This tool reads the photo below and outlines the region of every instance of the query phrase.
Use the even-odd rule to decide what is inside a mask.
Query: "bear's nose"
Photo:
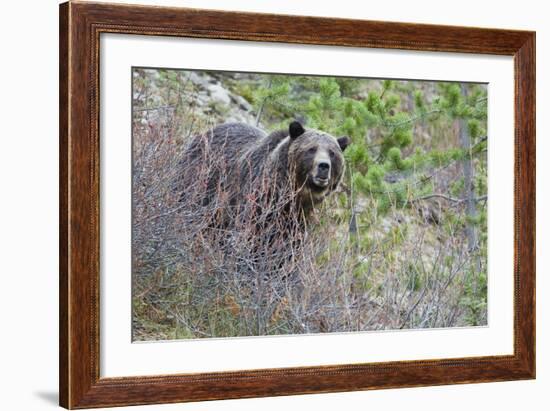
[[[322,171],[328,171],[330,168],[330,164],[327,162],[320,162],[318,165],[319,170]]]

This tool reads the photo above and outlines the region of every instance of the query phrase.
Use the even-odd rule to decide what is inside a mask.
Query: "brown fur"
[[[292,122],[288,130],[279,130],[268,135],[260,129],[241,123],[231,123],[218,126],[203,135],[194,137],[186,150],[182,164],[184,171],[184,179],[192,179],[194,174],[192,168],[200,165],[200,161],[212,161],[223,164],[224,170],[215,168],[209,177],[207,194],[203,204],[208,204],[213,201],[222,193],[228,197],[232,207],[239,207],[246,199],[259,193],[263,196],[269,196],[269,203],[275,203],[285,196],[287,203],[284,208],[289,211],[291,207],[306,219],[314,206],[320,203],[337,188],[344,172],[345,164],[342,152],[349,143],[349,138],[343,137],[338,139],[324,132],[310,129],[306,130],[297,122]],[[331,170],[322,182],[325,186],[316,185],[316,178],[323,172],[315,169],[314,160],[322,157]],[[286,218],[283,213],[277,218]],[[230,224],[231,220],[224,223]]]

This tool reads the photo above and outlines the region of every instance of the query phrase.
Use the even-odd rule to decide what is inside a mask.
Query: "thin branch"
[[[396,129],[405,125],[416,122],[416,121],[421,120],[433,114],[437,114],[442,112],[444,110],[438,109],[434,109],[420,114],[398,123],[393,124],[391,123],[385,122],[385,126],[389,127],[393,129]]]
[[[409,200],[409,202],[413,202],[430,199],[433,198],[441,198],[450,202],[458,203],[462,203],[463,202],[468,201],[468,199],[454,198],[443,194],[435,193],[415,198],[411,200]],[[487,195],[483,195],[485,196],[475,197],[471,199],[469,199],[473,201],[476,202],[487,200]]]
[[[269,96],[266,96],[262,101],[256,119],[256,126],[259,126],[261,118],[263,113],[264,107],[266,103],[269,98]],[[270,77],[269,82],[267,88],[268,90],[271,89],[273,80],[273,77]]]
[[[174,109],[177,107],[174,105],[165,105],[163,106],[152,107],[140,108],[134,108],[135,113],[136,112],[151,111],[159,110]]]

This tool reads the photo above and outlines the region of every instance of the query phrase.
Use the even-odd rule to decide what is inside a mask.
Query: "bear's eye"
[[[329,154],[329,155],[332,160],[335,156],[335,152],[331,150],[330,149]]]
[[[310,154],[314,154],[317,150],[316,147],[312,147],[310,148],[309,148],[307,152]]]

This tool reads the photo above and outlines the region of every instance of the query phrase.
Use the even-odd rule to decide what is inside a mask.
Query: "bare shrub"
[[[135,310],[139,313],[144,303],[185,329],[185,335],[210,336],[259,335],[316,331],[320,326],[311,325],[321,320],[303,304],[331,304],[321,295],[314,295],[314,285],[325,277],[332,279],[337,277],[328,266],[326,272],[318,272],[317,259],[328,246],[321,236],[310,236],[305,229],[303,218],[292,205],[295,194],[288,189],[289,185],[274,181],[268,176],[250,173],[237,202],[224,188],[224,179],[231,178],[223,159],[210,152],[208,138],[205,134],[201,156],[186,159],[178,145],[163,137],[157,128],[141,137],[135,148],[134,187],[133,255]],[[139,323],[134,337],[139,338]],[[328,288],[326,282],[317,286]]]

